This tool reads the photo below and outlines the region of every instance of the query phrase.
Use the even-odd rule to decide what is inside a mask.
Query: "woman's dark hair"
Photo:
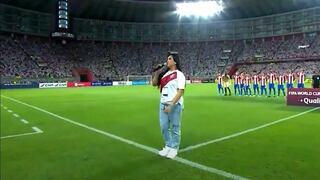
[[[181,71],[180,62],[179,56],[178,53],[179,52],[169,51],[167,55],[168,58],[170,55],[172,56],[174,61],[176,62],[176,66],[179,71]]]
[[[175,61],[177,69],[180,71],[181,71],[180,64],[180,62],[178,52],[169,51],[167,55],[167,57],[172,56],[174,61]],[[165,68],[165,70],[159,74],[158,79],[157,86],[160,87],[161,79],[165,74],[165,73],[169,71],[169,68]]]

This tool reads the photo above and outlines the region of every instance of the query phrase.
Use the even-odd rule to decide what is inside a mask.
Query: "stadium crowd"
[[[238,66],[238,72],[252,73],[253,72],[266,73],[273,71],[277,73],[291,71],[297,71],[304,70],[307,75],[314,73],[319,73],[319,59],[309,62],[299,61],[299,63],[295,62],[283,62],[280,60],[297,59],[320,58],[320,36],[303,37],[299,36],[290,39],[257,40],[253,42],[242,41],[232,42],[207,42],[185,43],[126,43],[83,41],[70,41],[66,44],[49,39],[24,35],[19,35],[11,34],[10,36],[6,35],[0,35],[0,68],[2,77],[13,77],[18,76],[22,78],[73,78],[72,70],[76,68],[89,68],[92,72],[95,79],[123,79],[128,75],[147,75],[151,73],[153,65],[165,62],[165,58],[168,51],[178,51],[180,56],[183,71],[188,79],[202,77],[216,77],[219,72],[225,72],[229,70],[232,64],[237,62],[258,61],[272,60],[280,62],[261,64],[242,65]]]

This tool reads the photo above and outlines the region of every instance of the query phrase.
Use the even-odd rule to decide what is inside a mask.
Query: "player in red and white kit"
[[[248,95],[251,96],[252,94],[251,87],[250,86],[251,82],[251,78],[249,74],[246,74],[244,81],[244,83],[245,95],[248,96]]]
[[[252,77],[253,87],[255,97],[257,95],[259,95],[259,78],[258,74],[254,73],[256,74]]]
[[[266,88],[267,82],[267,76],[266,76],[263,74],[261,74],[261,76],[259,78],[261,93],[261,97],[263,95],[267,96],[267,92]]]
[[[298,75],[298,88],[304,88],[305,74],[303,70],[299,72]]]
[[[218,83],[218,94],[219,96],[223,94],[224,93],[223,89],[222,80],[222,75],[219,73],[217,78],[216,79]]]
[[[295,79],[295,77],[293,73],[291,72],[290,72],[286,75],[285,79],[286,78],[287,85],[287,89],[293,88],[293,83]]]
[[[240,77],[237,71],[236,73],[233,77],[234,81],[234,93],[236,96],[238,91],[238,95],[241,95],[240,92],[241,94],[240,89]]]
[[[271,72],[268,76],[269,88],[269,93],[268,97],[272,96],[271,95],[271,91],[273,90],[274,94],[275,97],[276,95],[276,93],[274,85],[276,77],[275,78],[275,73]]]
[[[244,73],[241,73],[240,76],[240,96],[245,94],[245,87],[244,89],[245,78]]]
[[[281,74],[277,77],[278,83],[278,96],[279,98],[280,94],[281,89],[284,97],[285,95],[284,87],[285,81],[285,75]]]

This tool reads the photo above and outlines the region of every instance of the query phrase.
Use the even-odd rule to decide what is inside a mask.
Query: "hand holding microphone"
[[[163,64],[158,64],[153,67],[153,72],[158,70],[164,67],[166,67],[167,63],[161,63]]]

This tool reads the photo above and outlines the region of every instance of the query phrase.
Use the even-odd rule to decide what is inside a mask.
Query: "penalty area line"
[[[18,137],[32,135],[42,133],[44,132],[40,129],[36,127],[32,127],[32,128],[34,132],[30,133],[26,133],[11,135],[1,137],[1,139],[13,138]]]

